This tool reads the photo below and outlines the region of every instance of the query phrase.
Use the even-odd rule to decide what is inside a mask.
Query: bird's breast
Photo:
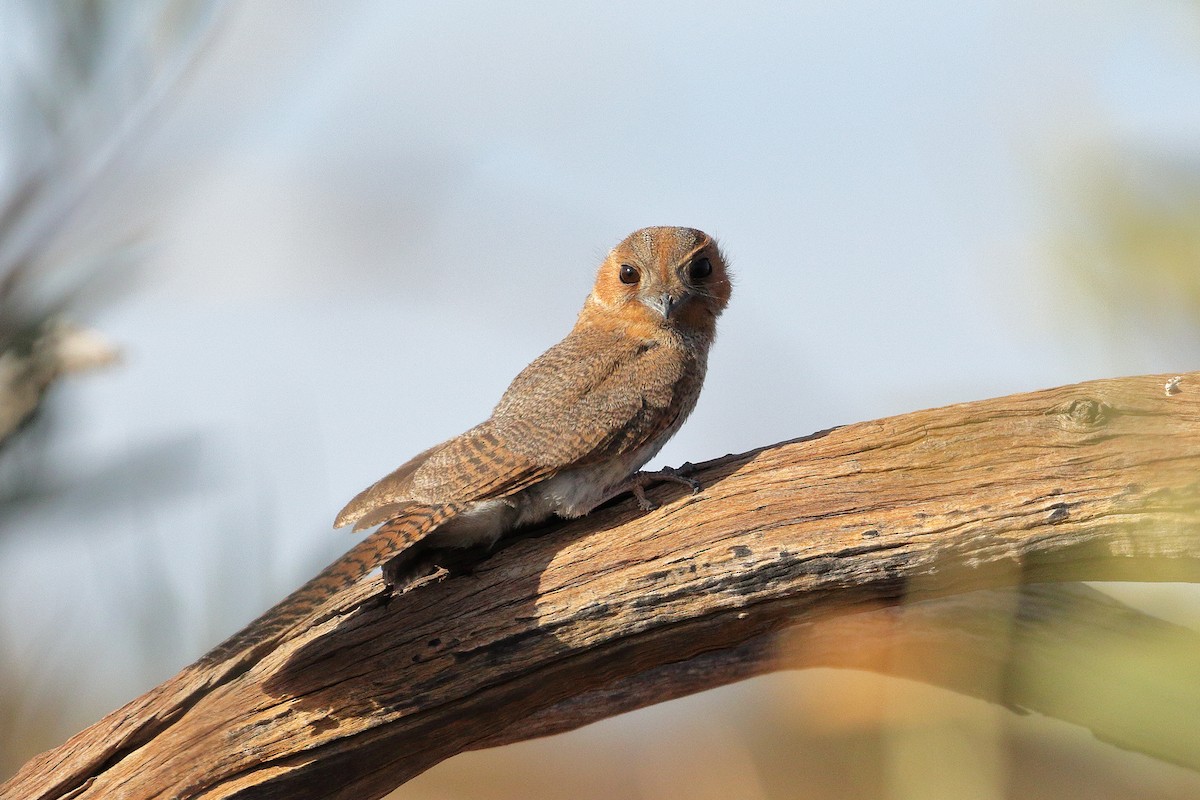
[[[638,449],[604,461],[563,471],[528,489],[530,511],[545,512],[541,518],[554,514],[568,519],[585,515],[610,498],[615,490],[657,453],[674,432],[671,428]]]

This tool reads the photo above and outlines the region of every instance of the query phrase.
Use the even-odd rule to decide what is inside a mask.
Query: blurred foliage
[[[1113,320],[1155,325],[1174,319],[1200,330],[1200,150],[1194,159],[1158,157],[1135,158],[1117,155],[1092,159],[1077,183],[1075,212],[1062,246],[1063,258],[1070,272]]]
[[[90,344],[80,351],[81,338],[55,320],[92,286],[94,274],[118,254],[130,232],[109,232],[116,238],[76,243],[64,250],[61,241],[90,203],[98,203],[166,95],[194,59],[215,14],[212,0],[62,0],[55,2],[24,1],[0,5],[0,107],[6,110],[0,118],[0,443],[35,411],[46,388],[63,373],[111,362],[114,352],[93,335],[82,336]]]

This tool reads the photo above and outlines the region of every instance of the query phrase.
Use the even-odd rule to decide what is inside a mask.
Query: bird
[[[631,491],[642,510],[654,509],[643,488],[655,481],[677,481],[699,490],[699,483],[669,468],[649,473],[639,471],[677,431],[695,407],[705,376],[717,320],[731,299],[731,281],[724,256],[714,238],[695,228],[659,226],[635,230],[606,255],[571,332],[518,373],[486,420],[456,437],[426,449],[356,495],[336,516],[334,528],[378,529],[263,618],[255,640],[283,627],[377,567],[381,567],[387,594],[403,589],[416,573],[429,567],[424,556],[469,548],[491,549],[506,533],[555,517],[581,517],[613,497]]]

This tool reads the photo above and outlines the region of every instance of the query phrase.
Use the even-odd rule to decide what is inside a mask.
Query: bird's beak
[[[657,312],[665,319],[669,319],[674,311],[680,306],[685,298],[672,296],[670,293],[663,293],[660,295],[643,298],[643,302],[649,307]]]

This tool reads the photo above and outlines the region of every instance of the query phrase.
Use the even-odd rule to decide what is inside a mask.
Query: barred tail
[[[200,666],[213,665],[235,657],[257,662],[260,653],[309,616],[329,598],[354,584],[365,575],[411,548],[443,523],[462,511],[462,507],[454,504],[407,507],[403,516],[388,521],[309,581],[246,627],[223,642],[196,663]]]

